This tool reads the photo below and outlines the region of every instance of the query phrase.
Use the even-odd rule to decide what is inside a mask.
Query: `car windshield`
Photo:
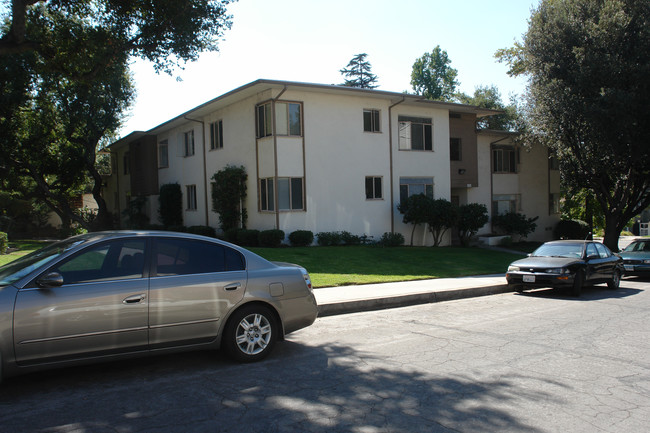
[[[583,245],[582,243],[577,243],[575,244],[545,244],[540,247],[532,253],[532,256],[551,257],[555,257],[578,258],[582,257]]]
[[[17,281],[43,265],[58,257],[65,252],[87,240],[75,238],[55,243],[46,247],[33,252],[5,265],[0,268],[0,287],[9,285]]]
[[[650,240],[648,241],[637,241],[633,242],[626,247],[623,251],[628,252],[636,252],[641,251],[650,252]]]

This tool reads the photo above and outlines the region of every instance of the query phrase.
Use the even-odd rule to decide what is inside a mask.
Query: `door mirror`
[[[56,272],[50,272],[37,280],[37,285],[43,288],[54,287],[58,287],[62,286],[64,282],[63,277],[60,273]]]

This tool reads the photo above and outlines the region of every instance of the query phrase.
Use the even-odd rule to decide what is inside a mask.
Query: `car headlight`
[[[520,271],[520,267],[511,265],[509,266],[507,271],[510,272],[515,272]]]
[[[569,273],[567,268],[552,268],[546,270],[546,273],[559,274],[564,274]]]
[[[646,264],[650,264],[650,259],[647,259],[643,260],[643,263]]]

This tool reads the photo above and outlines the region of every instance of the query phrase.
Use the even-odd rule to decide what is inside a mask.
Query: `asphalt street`
[[[360,432],[639,432],[649,431],[650,415],[650,282],[626,278],[617,292],[600,286],[586,291],[580,299],[550,290],[521,294],[510,293],[400,308],[319,318],[314,325],[289,336],[265,362],[246,365],[233,364],[217,353],[206,352],[172,355],[33,374],[7,380],[0,388],[0,431],[5,432]]]

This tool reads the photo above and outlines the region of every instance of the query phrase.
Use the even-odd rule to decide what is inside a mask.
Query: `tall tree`
[[[491,86],[480,86],[476,88],[472,97],[461,92],[457,96],[459,102],[483,108],[502,110],[504,113],[491,116],[487,116],[482,118],[477,121],[477,127],[480,129],[503,130],[512,131],[519,129],[519,116],[517,106],[513,99],[509,105],[505,105],[502,100],[501,95],[497,87],[493,85]]]
[[[650,4],[647,0],[543,0],[534,11],[522,43],[496,53],[496,57],[511,64],[510,74],[526,74],[529,78],[527,108],[532,134],[552,148],[560,161],[563,180],[567,186],[575,188],[586,187],[592,191],[605,216],[605,244],[614,250],[618,249],[618,238],[626,223],[650,204],[650,130],[647,126],[650,109]]]
[[[356,54],[350,61],[346,67],[340,70],[341,74],[345,76],[345,81],[342,85],[344,86],[361,88],[372,89],[378,87],[375,83],[377,82],[377,76],[371,73],[371,64],[366,60],[367,54],[365,53],[360,54]]]
[[[151,61],[157,71],[169,72],[184,62],[195,60],[202,51],[217,49],[217,41],[232,24],[225,8],[232,0],[162,0],[154,3],[135,0],[73,0],[69,1],[13,0],[11,10],[0,33],[0,122],[0,179],[7,185],[13,185],[26,195],[31,194],[42,199],[67,222],[72,220],[85,224],[69,205],[70,195],[89,179],[99,208],[94,228],[105,227],[111,219],[101,193],[101,176],[95,166],[96,151],[101,139],[117,130],[124,111],[132,101],[133,95],[128,69],[130,58],[137,57]]]
[[[432,100],[449,101],[454,99],[456,88],[459,84],[457,77],[458,71],[450,66],[451,62],[446,51],[441,49],[438,44],[431,53],[426,53],[415,61],[412,68],[411,81],[411,86],[415,93],[422,95],[426,98]]]

